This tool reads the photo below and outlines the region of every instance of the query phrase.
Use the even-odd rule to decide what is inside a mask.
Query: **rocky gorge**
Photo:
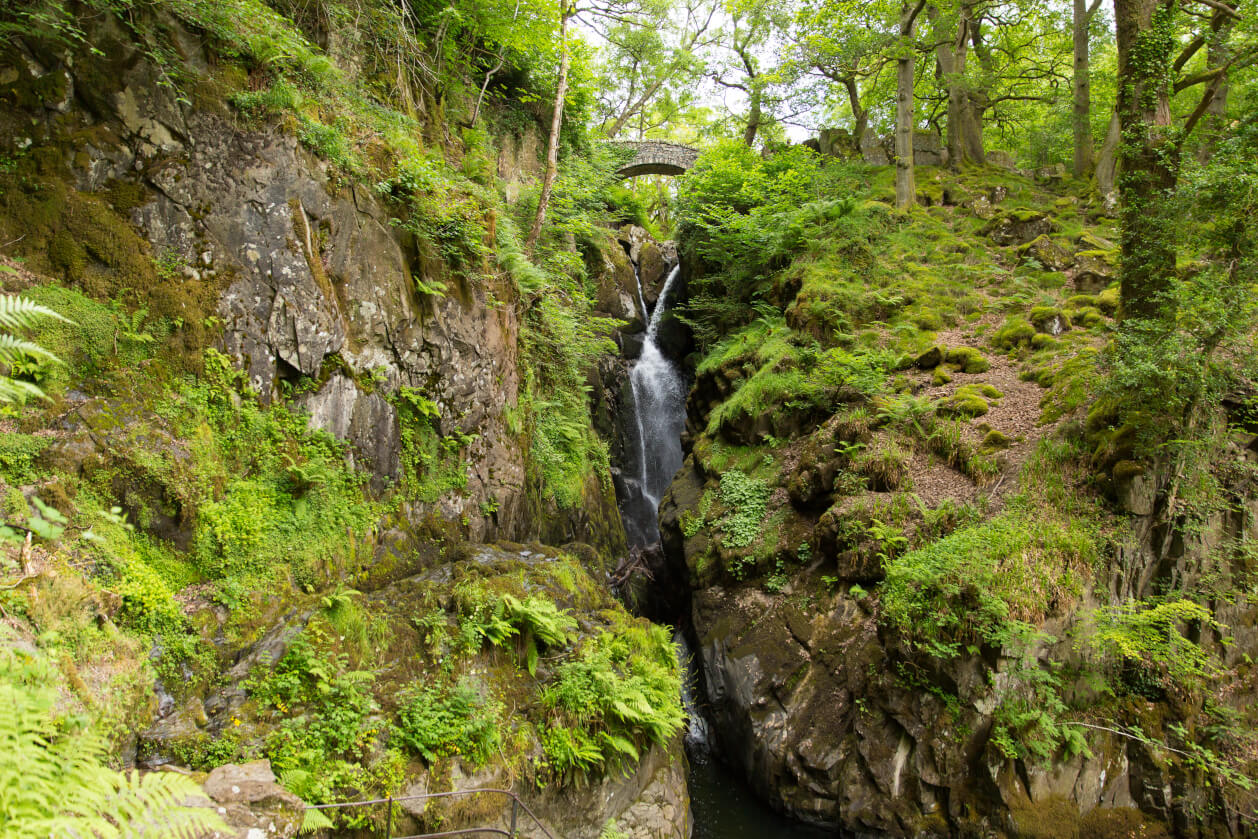
[[[899,138],[827,129],[807,143],[723,140],[678,154],[650,212],[625,149],[550,122],[532,55],[472,47],[457,70],[407,65],[407,16],[248,0],[106,5],[95,1],[0,12],[0,326],[30,339],[0,359],[0,379],[24,396],[0,399],[1,702],[30,714],[3,724],[36,757],[79,752],[119,789],[169,783],[186,817],[145,815],[176,836],[353,836],[486,828],[554,839],[713,836],[689,798],[693,759],[773,811],[762,831],[812,828],[852,837],[1214,837],[1249,835],[1254,813],[1256,433],[1249,379],[1218,367],[1154,396],[1132,385],[1173,362],[1121,356],[1134,345],[1122,284],[1131,257],[1113,195],[1053,168],[959,159],[953,139],[920,128]],[[1229,308],[1209,300],[1181,316],[1213,337],[1204,358],[1239,357],[1250,332],[1210,320]],[[1183,282],[1250,265],[1243,241],[1226,261],[1198,242]],[[901,202],[903,138],[919,166],[910,208]],[[1178,438],[1154,406],[1190,392]],[[11,820],[15,836],[46,835],[45,822]],[[520,820],[501,794],[510,790],[539,818]],[[5,307],[33,306],[31,327]],[[703,752],[686,739],[701,716]]]

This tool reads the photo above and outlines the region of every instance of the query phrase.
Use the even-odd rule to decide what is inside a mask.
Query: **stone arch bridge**
[[[619,169],[616,174],[622,178],[651,174],[670,175],[681,175],[693,166],[699,154],[698,150],[688,146],[664,141],[614,141],[609,144],[621,148],[632,148],[635,152],[635,157]]]

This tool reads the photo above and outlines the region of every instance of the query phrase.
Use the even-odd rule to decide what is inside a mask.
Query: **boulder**
[[[984,226],[982,232],[998,245],[1024,245],[1039,237],[1054,231],[1055,226],[1049,217],[1041,212],[1025,210],[1015,210],[1001,213]]]
[[[927,166],[945,166],[949,161],[949,154],[939,134],[931,131],[915,131],[913,137],[914,165]]]
[[[1018,249],[1019,263],[1025,263],[1033,259],[1046,269],[1053,271],[1063,271],[1074,263],[1074,258],[1070,251],[1050,238],[1047,234],[1038,236]]]
[[[1016,170],[1016,161],[1013,156],[1008,152],[1000,150],[993,150],[985,152],[985,159],[988,164],[996,167],[1011,171]]]
[[[1084,250],[1075,254],[1074,258],[1075,268],[1073,276],[1074,286],[1078,293],[1087,294],[1095,294],[1104,290],[1117,280],[1116,251]]]
[[[819,131],[818,144],[818,151],[823,155],[841,158],[851,157],[856,146],[851,132],[841,128],[824,128]]]
[[[880,138],[870,133],[866,133],[860,140],[859,147],[861,159],[865,162],[872,165],[889,165],[892,158],[887,142],[887,138]]]
[[[299,798],[278,784],[268,761],[262,760],[244,764],[229,764],[215,768],[204,783],[203,788],[208,801],[201,806],[213,806],[231,829],[228,833],[214,833],[204,839],[288,839],[297,835],[303,820],[305,805]]]

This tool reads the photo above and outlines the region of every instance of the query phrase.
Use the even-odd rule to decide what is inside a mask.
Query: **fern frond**
[[[321,810],[311,809],[304,810],[303,820],[299,830],[299,834],[313,833],[318,830],[333,827],[334,823]]]
[[[51,309],[19,296],[0,296],[0,328],[9,329],[26,329],[31,328],[42,318],[50,318],[64,322],[69,323],[69,320]]]
[[[8,365],[24,360],[27,356],[59,363],[61,362],[54,354],[34,343],[11,335],[0,333],[0,363]]]

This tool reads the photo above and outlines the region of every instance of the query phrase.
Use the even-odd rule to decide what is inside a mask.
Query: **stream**
[[[634,264],[639,301],[647,325],[639,358],[634,363],[628,375],[633,399],[633,419],[621,428],[634,461],[625,464],[624,495],[618,500],[630,548],[645,548],[659,543],[658,506],[684,459],[681,437],[685,421],[686,379],[678,362],[666,356],[657,342],[661,323],[682,270],[680,264],[671,267],[652,312],[647,311],[638,265]],[[698,671],[684,633],[679,629],[674,638],[685,673],[682,700],[691,721],[685,740],[690,769],[688,781],[694,827],[693,839],[814,839],[832,834],[785,819],[765,805],[744,782],[713,755],[709,726],[699,707],[696,692],[700,690]]]

